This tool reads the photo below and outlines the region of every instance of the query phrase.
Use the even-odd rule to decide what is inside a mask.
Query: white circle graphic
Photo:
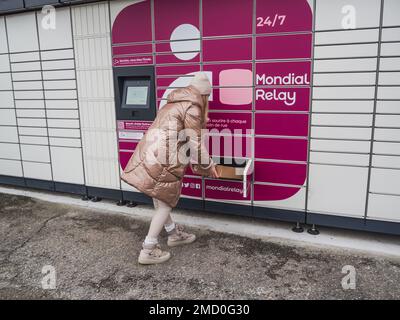
[[[191,24],[182,24],[175,28],[171,35],[170,40],[170,45],[172,53],[179,59],[184,61],[190,60],[194,58],[199,54],[200,48],[200,31],[196,27]],[[196,39],[194,40],[184,40],[186,39]]]

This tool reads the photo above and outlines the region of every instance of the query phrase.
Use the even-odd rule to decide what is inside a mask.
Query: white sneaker
[[[186,244],[190,244],[196,240],[196,236],[193,234],[189,234],[191,233],[184,232],[184,229],[182,225],[176,224],[176,226],[173,234],[169,235],[168,238],[167,244],[169,247],[173,247]]]
[[[162,251],[160,245],[158,244],[156,245],[148,248],[147,249],[145,245],[143,245],[143,249],[141,250],[139,255],[138,262],[141,264],[147,265],[154,264],[159,264],[165,262],[170,259],[171,256],[169,252],[165,251]]]

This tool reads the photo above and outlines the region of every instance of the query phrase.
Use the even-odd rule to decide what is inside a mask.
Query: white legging
[[[154,207],[156,212],[151,221],[151,222],[147,237],[152,238],[157,238],[162,230],[165,224],[169,224],[173,223],[173,221],[171,217],[171,213],[172,209],[169,205],[164,202],[157,199],[153,198]]]

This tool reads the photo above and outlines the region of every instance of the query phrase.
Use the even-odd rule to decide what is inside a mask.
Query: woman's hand
[[[208,175],[212,178],[218,178],[220,177],[216,169],[216,167],[217,166],[213,165],[210,171],[210,175]]]

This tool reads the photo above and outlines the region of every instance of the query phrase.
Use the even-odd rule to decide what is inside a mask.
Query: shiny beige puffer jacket
[[[182,179],[189,163],[200,168],[201,174],[208,175],[213,164],[201,138],[201,131],[203,127],[202,112],[205,107],[199,91],[192,86],[174,90],[169,94],[167,104],[159,110],[156,118],[151,126],[137,146],[122,175],[121,179],[147,195],[165,202],[171,207],[175,207],[180,197],[182,185]],[[188,132],[184,139],[177,134]]]

